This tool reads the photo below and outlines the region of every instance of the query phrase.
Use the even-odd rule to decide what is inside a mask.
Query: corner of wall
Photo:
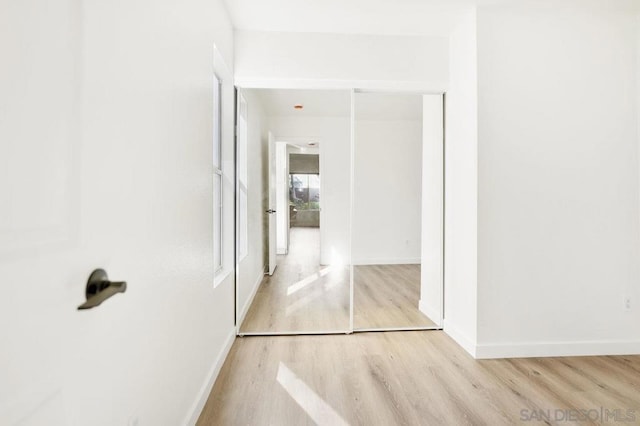
[[[467,352],[473,357],[477,359],[477,346],[475,342],[462,331],[460,327],[453,323],[449,320],[445,319],[443,323],[443,329],[446,334],[450,337]]]
[[[434,306],[424,299],[420,299],[418,307],[420,311],[438,326],[442,326],[441,321],[440,314],[441,308]]]

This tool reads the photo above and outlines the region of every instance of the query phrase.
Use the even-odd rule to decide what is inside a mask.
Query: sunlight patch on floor
[[[322,299],[328,292],[341,285],[342,283],[338,277],[330,281],[325,282],[323,286],[314,288],[312,292],[301,298],[293,302],[288,305],[285,311],[285,316],[289,317],[304,308],[318,299],[322,300]]]
[[[277,376],[277,381],[283,388],[309,416],[317,425],[340,426],[348,424],[336,411],[283,363],[280,361]]]
[[[284,314],[288,317],[294,314],[324,294],[324,291],[317,289],[312,292],[312,293],[307,295],[300,299],[288,305]]]
[[[326,267],[318,272],[311,275],[289,286],[287,290],[287,297],[295,293],[310,284],[314,282],[318,279],[327,275],[330,271],[331,267]]]

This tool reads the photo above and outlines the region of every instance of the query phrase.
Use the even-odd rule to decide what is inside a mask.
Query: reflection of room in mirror
[[[323,90],[253,89],[242,91],[262,106],[261,131],[255,131],[254,135],[270,134],[267,164],[269,195],[269,220],[264,222],[264,235],[271,235],[271,226],[275,225],[275,267],[272,274],[253,284],[245,279],[237,285],[243,290],[239,318],[241,334],[313,332],[347,332],[350,326],[350,271],[347,263],[349,227],[348,219],[349,193],[350,114],[351,94],[349,90]],[[322,196],[326,193],[333,194],[326,201]],[[272,195],[276,200],[274,208],[271,203]],[[265,247],[271,242],[266,238]],[[301,109],[294,105],[305,105]],[[241,275],[244,265],[240,264]]]
[[[271,332],[316,331],[332,331],[347,330],[349,323],[349,271],[346,266],[330,265],[319,265],[319,229],[312,227],[297,227],[291,229],[291,247],[288,255],[279,255],[278,267],[273,276],[265,278],[257,292],[253,302],[240,329],[241,333]]]
[[[242,91],[249,100],[249,120],[250,150],[262,146],[265,156],[262,167],[268,198],[251,197],[253,189],[249,181],[249,225],[261,221],[267,258],[240,261],[238,285],[238,320],[240,334],[346,332],[362,330],[429,329],[442,326],[442,260],[438,253],[442,248],[442,176],[442,96],[410,93],[369,93],[333,90],[252,89]],[[269,265],[267,277],[258,276],[258,266]],[[268,150],[258,136],[268,134]],[[294,109],[297,104],[305,105],[303,109]]]
[[[353,193],[352,246],[354,293],[354,329],[396,329],[437,327],[440,318],[429,318],[423,311],[425,306],[438,306],[438,301],[423,300],[423,276],[430,278],[433,274],[421,274],[421,269],[439,267],[437,262],[422,266],[423,231],[437,240],[442,241],[442,231],[431,222],[425,222],[423,212],[423,191],[428,185],[424,185],[423,145],[442,141],[429,139],[433,134],[428,130],[434,126],[442,127],[442,120],[436,115],[429,114],[429,108],[423,111],[424,95],[405,93],[356,93],[355,100]],[[436,96],[435,102],[441,102],[441,98]],[[432,206],[437,210],[441,204]],[[442,157],[434,159],[442,162]]]
[[[354,266],[354,329],[430,327],[436,327],[436,323],[430,319],[419,310],[421,275],[419,264],[411,264],[407,265],[366,265]]]

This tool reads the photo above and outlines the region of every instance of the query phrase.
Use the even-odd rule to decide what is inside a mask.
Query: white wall
[[[212,49],[215,41],[230,66],[233,53],[232,30],[221,1],[83,1],[31,1],[3,2],[0,7],[2,63],[0,109],[1,212],[0,297],[1,348],[0,423],[80,425],[184,424],[199,407],[194,402],[205,393],[215,364],[233,338],[233,289],[231,277],[213,289],[212,234]],[[84,287],[89,273],[96,267],[105,267],[113,279],[128,280],[128,290],[90,311],[75,310],[84,300]],[[226,90],[227,104],[232,100],[232,91]],[[231,114],[224,120],[230,130]],[[228,143],[232,132],[224,133]]]
[[[639,235],[638,178],[637,19],[627,8],[629,2],[586,2],[566,1],[527,1],[478,9],[478,105],[479,111],[478,208],[478,357],[640,352]],[[624,298],[632,296],[632,311],[624,311]]]
[[[429,90],[441,91],[446,87],[448,70],[448,46],[446,37],[387,36],[305,33],[294,33],[235,31],[236,51],[236,82],[243,87],[295,88],[308,88],[311,81],[315,83],[322,82],[325,88],[408,88],[424,87]]]
[[[446,94],[445,145],[445,285],[444,330],[473,355],[477,340],[477,181],[477,76],[476,17],[474,11],[466,15],[452,34],[450,40],[450,75],[449,88]]]
[[[267,183],[266,172],[263,166],[264,159],[267,155],[267,119],[264,114],[263,107],[258,97],[249,90],[242,91],[248,107],[248,138],[247,143],[248,179],[247,186],[248,198],[247,202],[248,222],[248,248],[247,255],[239,264],[238,296],[237,300],[240,323],[250,306],[256,291],[264,276],[265,266],[265,249],[263,242],[265,235],[263,224],[265,211],[268,207],[265,202],[264,195]]]
[[[320,263],[325,264],[347,264],[349,260],[349,213],[350,197],[349,193],[350,171],[350,119],[346,117],[270,117],[269,125],[277,140],[296,140],[302,138],[311,138],[319,141],[320,154],[321,198],[320,234],[321,248]]]
[[[385,120],[381,118],[376,120],[355,119],[354,183],[354,204],[352,254],[353,264],[419,264],[421,253],[422,130],[422,122],[417,120]],[[356,96],[356,115],[360,102],[367,101]]]
[[[422,128],[421,184],[421,273],[419,309],[438,326],[443,326],[443,301],[444,243],[443,239],[444,225],[444,182],[443,95],[426,95],[421,98],[423,103],[422,112]]]

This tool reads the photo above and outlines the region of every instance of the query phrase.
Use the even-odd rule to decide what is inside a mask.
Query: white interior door
[[[276,147],[275,140],[271,132],[269,132],[268,141],[268,155],[269,162],[268,166],[269,172],[269,187],[268,208],[265,213],[268,214],[268,218],[269,236],[268,240],[269,252],[269,275],[273,275],[277,265],[277,236],[276,205],[277,201],[276,184]]]

